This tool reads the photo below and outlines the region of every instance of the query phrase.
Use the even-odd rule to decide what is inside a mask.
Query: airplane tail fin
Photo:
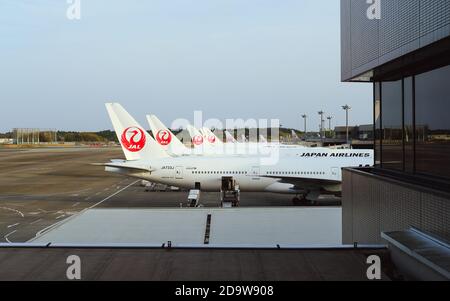
[[[168,155],[161,146],[157,144],[155,140],[148,134],[144,128],[140,126],[138,122],[118,103],[106,103],[105,105],[120,144],[127,160],[134,160],[169,157]]]
[[[227,130],[225,131],[226,141],[229,143],[235,143],[237,142],[233,135]]]
[[[208,140],[209,143],[214,145],[215,146],[222,146],[223,144],[222,140],[213,133],[209,128],[205,127],[201,129],[204,134],[204,138]]]
[[[191,138],[192,144],[193,142],[194,147],[199,147],[204,145],[204,138],[200,131],[196,129],[196,128],[189,124],[188,126],[187,124],[187,129]]]
[[[159,119],[154,115],[147,115],[147,119],[157,143],[162,146],[166,150],[172,152],[177,155],[181,155],[187,153],[188,149],[181,142]]]

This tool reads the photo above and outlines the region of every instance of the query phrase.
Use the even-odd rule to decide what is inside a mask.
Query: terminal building
[[[348,129],[349,140],[361,140],[365,141],[368,140],[372,141],[373,139],[373,125],[362,125],[358,126],[349,126]],[[334,130],[335,138],[335,139],[339,139],[345,141],[346,141],[347,133],[347,127],[345,126],[336,126]]]
[[[344,169],[343,174],[342,209],[343,244],[362,244],[387,243],[393,260],[400,270],[414,279],[450,279],[450,56],[450,0],[439,0],[375,1],[370,4],[363,0],[341,0],[341,78],[343,82],[366,82],[373,85],[373,124],[375,156],[375,167],[370,169]]]
[[[450,237],[450,28],[450,0],[440,0],[379,1],[380,7],[374,6],[363,1],[341,0],[341,53],[342,67],[341,74],[343,82],[366,82],[373,85],[373,113],[376,163],[373,169],[344,169],[343,180],[343,243],[384,243],[382,232],[403,231],[412,228],[449,243]]]

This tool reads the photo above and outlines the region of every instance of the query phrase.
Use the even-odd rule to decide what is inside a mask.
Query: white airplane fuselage
[[[107,171],[115,172],[157,183],[188,189],[192,189],[199,185],[203,191],[220,191],[222,177],[233,177],[237,182],[242,192],[268,192],[297,194],[310,189],[323,189],[331,191],[337,191],[341,181],[341,167],[373,166],[373,150],[334,150],[323,148],[304,148],[294,152],[290,151],[279,157],[275,164],[268,165],[262,164],[261,157],[239,156],[208,157],[200,156],[183,156],[148,160],[142,159],[131,163],[136,166],[150,170],[137,170],[115,167],[106,167]],[[128,162],[123,162],[125,168]],[[304,184],[300,179],[305,179]]]

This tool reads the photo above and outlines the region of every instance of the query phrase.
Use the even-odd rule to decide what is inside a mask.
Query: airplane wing
[[[93,163],[90,165],[96,166],[111,167],[115,168],[119,168],[135,170],[145,171],[149,171],[151,172],[156,170],[151,168],[138,165],[133,165],[132,163],[128,162],[126,163],[122,162],[111,162],[109,163]]]
[[[274,176],[263,175],[260,177],[263,177],[275,179],[279,179],[279,182],[282,183],[291,184],[298,188],[303,189],[307,188],[328,187],[339,185],[342,183],[340,181],[325,179],[318,179],[301,177],[297,177],[295,176],[289,177],[289,175],[278,176],[274,175]]]

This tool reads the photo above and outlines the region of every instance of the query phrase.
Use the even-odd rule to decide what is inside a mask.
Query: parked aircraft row
[[[204,128],[200,131],[192,127],[188,127],[195,148],[203,144],[208,147],[202,149],[203,153],[191,153],[156,116],[152,115],[147,116],[154,138],[118,103],[107,103],[106,108],[125,156],[126,160],[115,160],[102,164],[106,171],[117,173],[157,183],[188,189],[196,188],[205,191],[220,191],[223,177],[233,177],[243,192],[266,192],[292,194],[298,199],[316,200],[322,191],[327,191],[333,193],[339,193],[341,189],[341,168],[346,167],[373,166],[374,158],[372,150],[333,149],[325,148],[312,148],[291,146],[287,147],[279,144],[262,143],[262,147],[271,150],[267,153],[247,154],[243,152],[231,154],[216,152],[216,146],[224,146],[225,150],[230,145],[238,149],[248,148],[251,143],[222,143],[209,129]],[[272,157],[275,153],[278,157],[274,160],[266,160],[268,155]]]
[[[226,144],[208,128],[204,127],[199,130],[191,125],[186,126],[191,138],[193,148],[188,148],[154,115],[147,115],[147,120],[150,126],[152,133],[156,140],[166,151],[172,155],[187,155],[191,154],[202,155],[249,155],[254,154],[269,155],[276,151],[295,150],[303,146],[285,145],[277,143],[267,142],[264,137],[259,138],[262,142],[258,143],[248,142],[244,135],[241,143],[236,141],[232,135],[226,130],[224,135],[228,138]]]

